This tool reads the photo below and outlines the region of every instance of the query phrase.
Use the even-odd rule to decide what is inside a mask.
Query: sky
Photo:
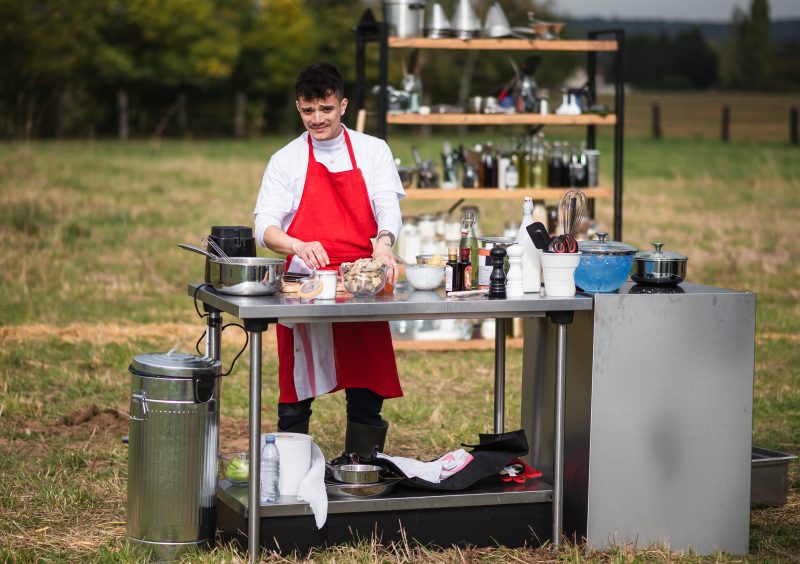
[[[553,0],[553,4],[558,11],[577,18],[596,16],[607,18],[617,17],[627,19],[639,18],[653,19],[729,22],[731,19],[734,8],[738,6],[747,12],[750,5],[750,0]],[[800,0],[769,0],[771,20],[800,18]]]

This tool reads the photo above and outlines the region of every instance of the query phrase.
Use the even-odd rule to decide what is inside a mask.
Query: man
[[[315,269],[338,269],[340,264],[365,257],[382,258],[390,267],[389,278],[396,283],[397,269],[391,248],[401,226],[399,200],[405,194],[390,150],[383,140],[346,129],[340,122],[349,102],[343,95],[343,83],[341,73],[331,63],[319,62],[304,68],[296,80],[296,106],[306,131],[272,156],[265,170],[255,210],[256,241],[276,252],[287,254],[287,271],[310,272]],[[388,426],[380,414],[384,398],[402,397],[388,322],[362,322],[358,323],[320,323],[277,326],[280,395],[278,409],[278,428],[283,431],[308,433],[311,405],[315,396],[345,388],[347,404],[347,427],[345,435],[345,452],[367,455],[376,444],[382,451]]]

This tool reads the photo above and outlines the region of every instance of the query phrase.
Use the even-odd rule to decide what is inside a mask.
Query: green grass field
[[[130,387],[127,366],[135,353],[173,348],[192,350],[203,328],[185,291],[186,283],[202,278],[202,260],[175,247],[177,241],[197,243],[213,224],[249,224],[266,157],[285,140],[273,138],[254,141],[130,142],[99,141],[0,145],[0,289],[0,561],[139,561],[142,556],[124,542],[127,453],[119,438],[126,433]],[[689,257],[690,281],[752,291],[758,294],[753,444],[786,452],[800,453],[800,248],[795,227],[800,223],[800,149],[781,143],[734,142],[728,145],[696,138],[653,141],[634,136],[625,147],[624,241],[643,248],[656,238]],[[489,429],[492,421],[492,359],[488,353],[397,353],[406,396],[386,403],[385,416],[393,423],[387,443],[390,452],[421,457],[432,456]],[[317,560],[331,562],[685,561],[740,562],[741,556],[716,555],[707,559],[660,550],[626,547],[595,553],[580,546],[536,549],[480,549],[433,551],[413,546],[368,543],[316,553]],[[800,470],[792,466],[790,501],[782,508],[752,510],[750,561],[793,561],[800,552]],[[246,445],[247,361],[242,359],[224,385],[222,444],[227,451]],[[311,433],[329,457],[341,450],[344,409],[337,394],[316,403]],[[507,363],[509,428],[518,423],[521,353],[511,349]],[[507,219],[518,219],[520,202],[480,206],[484,233],[497,232]],[[265,430],[274,429],[275,358],[266,354],[263,407]],[[394,152],[406,160],[412,141],[426,154],[437,154],[443,138],[421,139],[397,135],[391,139]],[[190,560],[229,563],[243,557],[228,546]],[[241,338],[226,333],[223,360],[227,366]],[[598,218],[609,226],[612,205],[598,201]],[[431,208],[431,204],[408,202],[405,214]],[[610,182],[610,162],[606,156],[602,171],[605,185]],[[610,154],[610,139],[600,139],[603,155]]]

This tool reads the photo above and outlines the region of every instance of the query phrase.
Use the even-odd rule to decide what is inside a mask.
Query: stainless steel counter
[[[594,303],[591,297],[582,295],[566,298],[552,298],[530,295],[515,299],[490,300],[486,297],[447,298],[442,290],[425,292],[404,290],[401,284],[392,295],[369,297],[339,297],[334,301],[315,300],[310,302],[286,295],[255,297],[240,297],[221,294],[206,285],[189,285],[188,294],[203,303],[208,314],[207,354],[219,359],[221,332],[221,312],[228,313],[242,319],[250,339],[250,376],[249,423],[250,483],[248,489],[248,507],[259,507],[259,500],[261,400],[262,334],[270,324],[280,321],[292,322],[351,321],[452,318],[495,318],[495,432],[503,432],[505,382],[505,319],[549,316],[559,329],[556,341],[557,355],[561,360],[554,369],[556,386],[560,391],[554,400],[556,417],[553,449],[556,454],[556,469],[553,479],[552,502],[553,509],[552,542],[557,545],[561,542],[563,472],[558,460],[563,460],[562,432],[564,412],[563,382],[566,368],[566,343],[567,327],[575,311],[590,311]],[[259,545],[259,511],[248,511],[248,548],[250,560],[256,561]]]

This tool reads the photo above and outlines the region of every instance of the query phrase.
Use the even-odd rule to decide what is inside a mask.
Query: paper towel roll
[[[297,433],[278,432],[274,434],[276,438],[276,443],[280,456],[280,472],[279,483],[280,495],[296,496],[301,482],[309,471],[311,463],[311,439],[309,435]],[[263,444],[266,433],[262,437]]]

